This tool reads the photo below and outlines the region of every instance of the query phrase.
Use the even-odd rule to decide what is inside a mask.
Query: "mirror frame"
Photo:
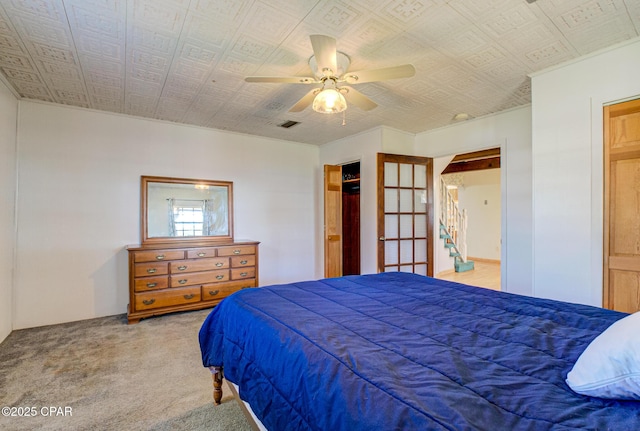
[[[150,176],[141,176],[141,245],[163,245],[172,246],[187,245],[192,246],[225,243],[229,243],[233,242],[233,183],[228,181],[193,179],[166,177]],[[185,184],[214,186],[227,188],[229,226],[228,235],[214,236],[172,237],[148,237],[148,187],[149,183]]]

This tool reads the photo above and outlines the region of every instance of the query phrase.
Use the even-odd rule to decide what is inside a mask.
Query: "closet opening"
[[[360,162],[354,162],[348,164],[342,165],[342,207],[343,251],[343,275],[359,275],[361,271],[360,232]]]

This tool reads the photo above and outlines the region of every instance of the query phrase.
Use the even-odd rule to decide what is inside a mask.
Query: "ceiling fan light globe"
[[[330,114],[337,113],[346,110],[347,104],[344,96],[334,89],[323,89],[314,99],[312,107],[315,112]]]

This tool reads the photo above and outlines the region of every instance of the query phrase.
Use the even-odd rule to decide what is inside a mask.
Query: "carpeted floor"
[[[210,309],[144,319],[139,324],[128,325],[124,315],[15,331],[0,346],[0,407],[16,407],[8,413],[36,415],[29,417],[7,416],[4,408],[0,420],[1,430],[202,430],[247,431],[251,429],[237,403],[226,387],[222,405],[213,407],[211,373],[202,366],[197,333]]]

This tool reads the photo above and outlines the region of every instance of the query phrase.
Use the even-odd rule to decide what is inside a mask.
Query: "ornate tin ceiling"
[[[319,145],[381,125],[416,133],[449,124],[459,111],[477,117],[530,103],[529,74],[638,36],[640,32],[640,0],[539,0],[531,4],[526,0],[145,0],[0,0],[0,71],[19,97]],[[412,62],[418,72],[411,78],[357,85],[357,89],[379,104],[369,113],[350,106],[344,115],[325,115],[308,110],[294,114],[287,110],[310,89],[306,85],[245,83],[245,75],[309,75],[310,34],[325,34],[337,38],[338,49],[351,56],[350,70],[377,68]],[[277,127],[288,120],[301,122],[290,128]]]

